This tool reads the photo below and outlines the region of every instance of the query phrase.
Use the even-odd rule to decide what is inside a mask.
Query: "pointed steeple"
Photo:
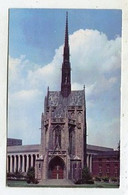
[[[69,61],[69,49],[68,36],[68,12],[66,12],[66,21],[65,34],[65,40],[64,51],[63,58],[64,56],[63,61],[67,62],[65,61]]]
[[[69,51],[68,35],[68,11],[66,14],[66,20],[65,35],[64,51],[63,56],[62,70],[62,74],[61,89],[61,93],[63,97],[68,97],[71,92],[71,75],[70,73],[71,71],[69,57],[70,56]]]

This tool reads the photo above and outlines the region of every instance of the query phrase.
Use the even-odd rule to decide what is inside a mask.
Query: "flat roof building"
[[[19,146],[20,145],[21,147],[22,144],[22,140],[21,139],[7,138],[7,146]]]

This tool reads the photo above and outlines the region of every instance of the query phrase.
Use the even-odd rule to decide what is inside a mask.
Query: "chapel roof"
[[[63,97],[60,91],[49,91],[48,95],[47,99],[48,98],[47,106],[50,107],[55,107],[55,109],[53,113],[52,112],[52,117],[61,118],[65,117],[65,116],[67,112],[67,107],[72,106],[70,107],[75,106],[83,106],[85,103],[85,91],[83,90],[78,90],[76,91],[71,91],[71,92],[68,97]]]
[[[49,91],[48,100],[48,106],[55,106],[55,107],[59,105],[60,104],[62,104],[60,105],[64,107],[67,106],[83,106],[85,101],[85,91],[83,90],[78,90],[76,91],[71,91],[71,92],[67,98],[66,96],[66,98],[62,96],[60,91]]]

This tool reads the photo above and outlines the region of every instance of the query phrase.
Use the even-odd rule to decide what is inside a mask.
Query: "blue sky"
[[[40,120],[43,109],[44,96],[46,95],[47,86],[49,86],[51,90],[60,90],[61,70],[63,47],[65,28],[65,14],[67,10],[61,9],[10,9],[9,32],[9,129],[8,136],[11,137],[23,139],[23,144],[31,144],[40,143]],[[88,143],[112,147],[116,148],[119,138],[120,98],[120,71],[121,61],[120,57],[121,53],[121,10],[84,10],[73,9],[68,10],[69,16],[69,34],[71,61],[72,73],[72,89],[82,89],[85,83],[86,89],[87,118],[88,130]]]
[[[45,9],[11,9],[10,12],[10,27],[9,25],[10,31],[10,55],[17,57],[21,55],[21,53],[26,55],[28,58],[32,59],[34,63],[38,63],[42,65],[42,63],[49,63],[52,59],[55,52],[55,49],[59,47],[63,42],[64,37],[65,13],[67,10],[62,9],[58,10],[54,9],[49,10]],[[69,20],[70,24],[69,29],[71,35],[74,32],[79,29],[91,29],[95,30],[96,29],[106,34],[109,39],[114,39],[117,35],[121,35],[121,11],[117,10],[86,10],[83,9],[79,10],[68,10],[69,14]]]

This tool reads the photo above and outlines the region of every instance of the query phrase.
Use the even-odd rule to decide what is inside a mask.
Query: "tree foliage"
[[[30,167],[27,172],[27,183],[35,183],[35,171],[34,167]]]
[[[117,149],[118,151],[118,159],[120,159],[120,141],[119,141]]]
[[[83,168],[82,173],[82,177],[83,183],[88,183],[88,181],[92,181],[92,177],[88,167],[84,167],[86,168]]]

